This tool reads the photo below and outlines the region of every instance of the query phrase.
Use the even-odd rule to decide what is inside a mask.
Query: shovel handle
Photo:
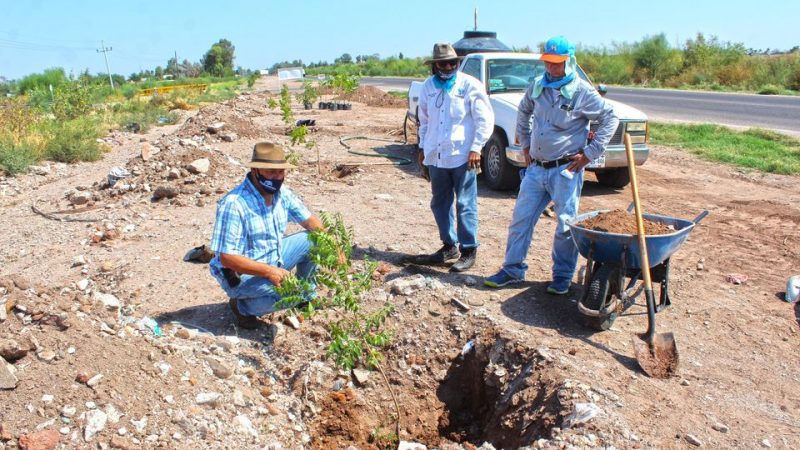
[[[636,219],[637,231],[640,253],[640,263],[644,280],[648,311],[648,329],[646,333],[646,339],[649,343],[653,343],[653,337],[655,333],[655,308],[653,295],[648,252],[647,251],[642,209],[639,196],[637,175],[636,175],[635,162],[630,135],[626,132],[623,139],[626,152]]]

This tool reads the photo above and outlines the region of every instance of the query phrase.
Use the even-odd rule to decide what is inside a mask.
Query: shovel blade
[[[658,333],[653,336],[653,342],[648,342],[643,334],[633,338],[633,345],[636,358],[643,371],[649,376],[653,378],[668,378],[676,375],[679,362],[679,356],[673,333]]]

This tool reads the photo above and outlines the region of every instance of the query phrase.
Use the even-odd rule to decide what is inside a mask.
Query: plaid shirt
[[[283,263],[281,252],[284,235],[288,222],[300,223],[310,218],[311,214],[296,195],[284,186],[274,197],[272,206],[267,206],[262,196],[250,180],[249,175],[242,183],[227,194],[218,202],[216,217],[210,248],[216,254],[210,263],[211,273],[217,278],[221,277],[222,267],[219,260],[219,254],[223,253],[244,256],[252,260],[280,267]]]

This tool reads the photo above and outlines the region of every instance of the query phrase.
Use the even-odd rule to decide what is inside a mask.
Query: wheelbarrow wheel
[[[583,305],[589,310],[599,311],[604,308],[612,302],[612,297],[618,289],[617,284],[618,284],[619,268],[606,264],[602,264],[593,274],[589,285],[586,297],[583,301]],[[588,327],[601,331],[606,331],[612,326],[618,315],[617,309],[610,313],[598,316],[593,316],[582,314],[584,323]]]

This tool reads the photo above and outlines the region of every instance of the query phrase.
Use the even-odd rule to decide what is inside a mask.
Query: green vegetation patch
[[[707,124],[690,125],[655,123],[650,123],[650,138],[652,143],[684,149],[707,160],[716,161],[771,173],[786,174],[800,174],[800,140],[780,133],[755,128],[744,131],[736,131],[719,125]]]

